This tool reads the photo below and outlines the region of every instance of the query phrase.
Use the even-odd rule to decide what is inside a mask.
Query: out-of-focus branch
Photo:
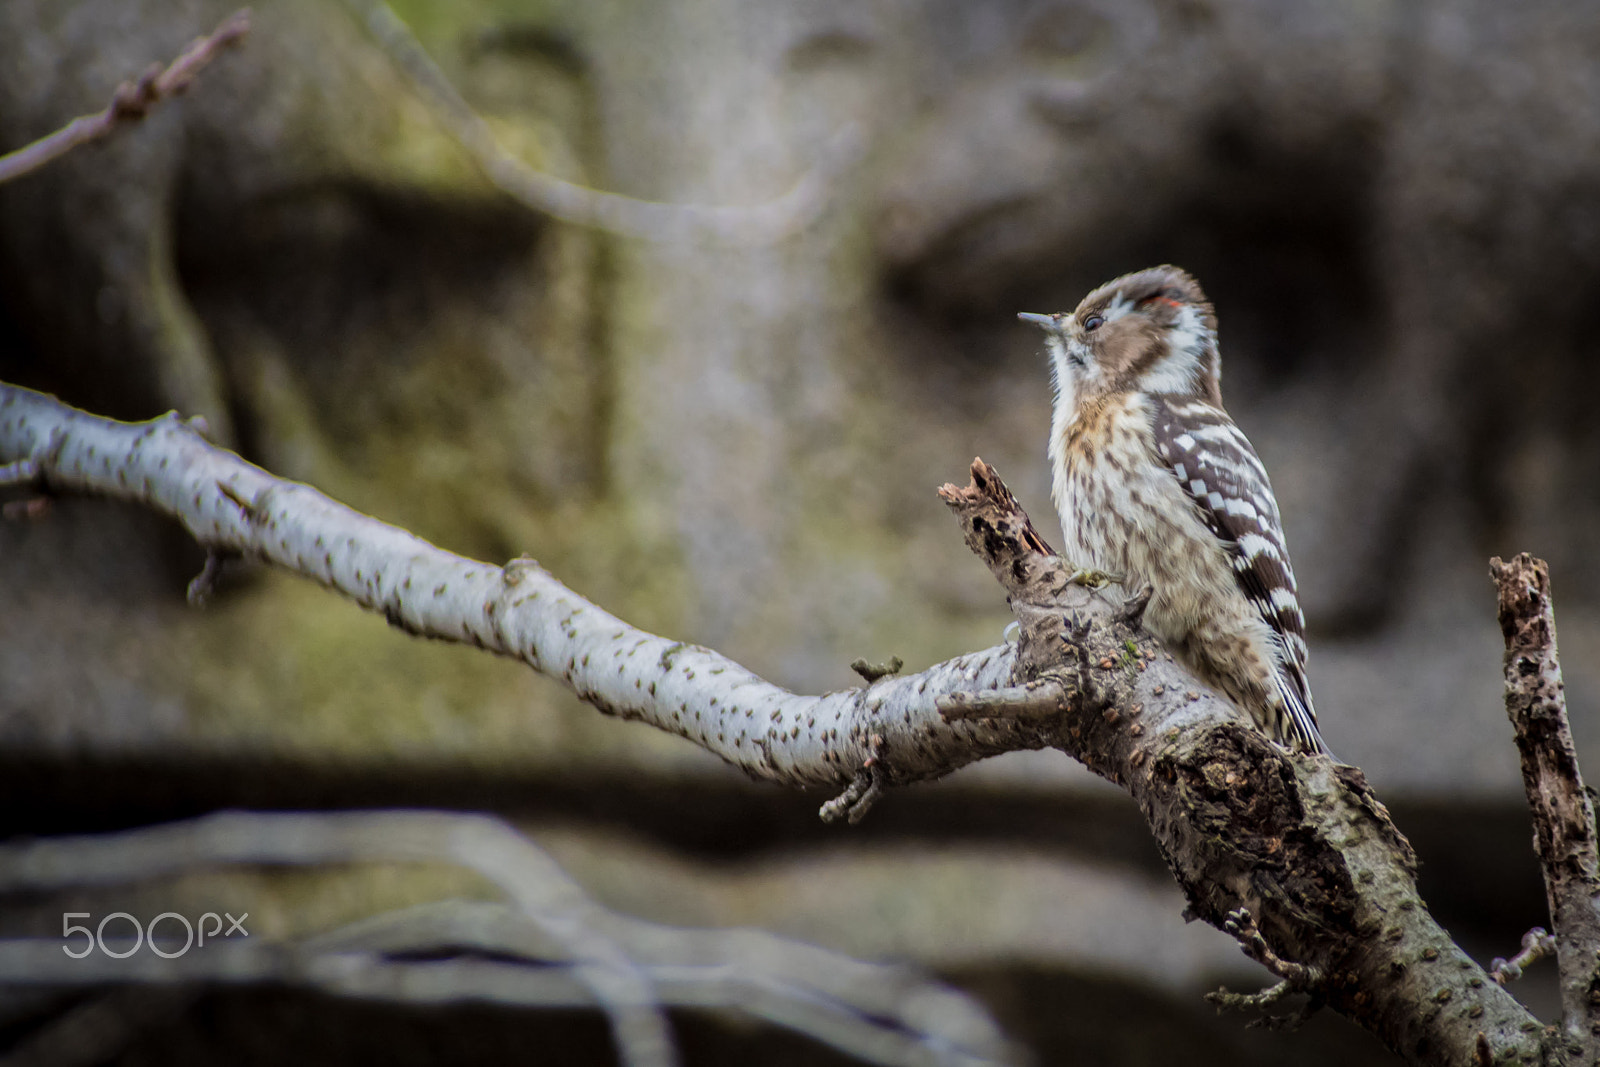
[[[630,958],[592,920],[596,906],[550,857],[505,824],[489,817],[431,813],[362,813],[311,817],[223,814],[201,820],[101,837],[59,838],[26,845],[0,846],[0,892],[112,884],[172,874],[202,863],[335,863],[367,860],[444,861],[466,866],[492,881],[574,961],[575,975],[608,1015],[620,1051],[629,1064],[667,1064],[675,1061],[669,1031],[649,984]]]
[[[1522,552],[1508,563],[1495,557],[1490,568],[1498,590],[1498,615],[1505,642],[1505,703],[1514,732],[1543,871],[1561,978],[1564,1024],[1568,1037],[1588,1050],[1585,1062],[1593,1062],[1600,1051],[1600,920],[1600,851],[1597,847],[1594,809],[1583,782],[1567,717],[1550,592],[1549,568],[1545,562]]]
[[[109,104],[101,112],[76,118],[66,126],[28,145],[0,157],[0,183],[12,180],[39,168],[78,146],[106,136],[120,124],[140,121],[157,105],[187,89],[199,71],[225,49],[241,40],[250,28],[249,9],[241,9],[222,22],[212,34],[195,40],[169,66],[153,65],[136,80],[124,82],[117,87]]]
[[[585,187],[531,167],[504,146],[384,0],[348,0],[362,13],[376,40],[418,88],[449,132],[465,147],[499,189],[536,211],[572,224],[659,243],[705,241],[737,246],[772,245],[809,227],[820,217],[844,171],[859,158],[863,148],[861,131],[852,124],[839,130],[811,166],[786,193],[772,200],[749,206],[704,205],[648,201]]]
[[[538,1008],[610,1006],[616,1032],[615,999],[595,978],[596,952],[607,970],[624,961],[647,1005],[738,1012],[795,1030],[871,1062],[973,1065],[1011,1059],[1007,1043],[982,1008],[968,998],[907,968],[865,963],[755,930],[697,930],[666,927],[610,912],[594,903],[542,850],[501,822],[480,816],[426,812],[380,812],[352,814],[227,814],[145,830],[0,847],[0,892],[36,892],[164,877],[220,863],[316,864],[374,860],[441,861],[465,865],[500,886],[512,903],[447,901],[380,915],[297,944],[218,939],[193,952],[69,958],[58,940],[0,940],[0,984],[77,988],[120,982],[147,985],[278,982],[317,988],[340,995],[420,1003],[483,1000]],[[639,1035],[622,1046],[627,1063],[671,1062],[671,1042],[663,1025],[659,1035]]]

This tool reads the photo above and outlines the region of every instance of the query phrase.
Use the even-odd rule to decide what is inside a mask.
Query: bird
[[[1253,447],[1222,405],[1216,314],[1196,279],[1180,267],[1165,265],[1126,274],[1095,289],[1070,313],[1019,315],[1044,329],[1053,367],[1054,399],[1048,454],[1064,538],[1063,553],[1081,584],[1121,586],[1124,590],[1150,591],[1143,624],[1199,679],[1248,714],[1253,724],[1279,745],[1306,753],[1331,755],[1320,733],[1306,674],[1305,621],[1275,499],[1266,470]]]

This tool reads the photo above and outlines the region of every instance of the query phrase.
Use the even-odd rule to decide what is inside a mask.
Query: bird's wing
[[[1305,673],[1307,649],[1297,587],[1282,531],[1279,511],[1264,467],[1250,442],[1222,409],[1200,400],[1159,397],[1154,399],[1153,426],[1157,453],[1180,483],[1210,530],[1228,547],[1237,584],[1278,638],[1282,653],[1278,673],[1279,688],[1289,713],[1291,731],[1310,751],[1327,751],[1317,729],[1315,712]]]

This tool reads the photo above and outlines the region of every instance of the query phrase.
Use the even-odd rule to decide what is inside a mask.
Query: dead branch
[[[242,39],[250,28],[249,9],[241,9],[224,20],[212,34],[196,39],[169,66],[153,65],[136,80],[124,82],[118,86],[106,108],[98,113],[78,117],[62,128],[28,145],[0,157],[0,183],[12,180],[39,168],[77,147],[106,136],[120,125],[140,121],[156,106],[186,90],[199,72],[219,54]]]
[[[1505,703],[1514,732],[1543,872],[1561,979],[1564,1026],[1570,1038],[1588,1048],[1591,1061],[1600,1048],[1600,907],[1600,853],[1597,849],[1594,810],[1582,778],[1566,712],[1547,564],[1523,552],[1508,563],[1495,557],[1490,568],[1498,590],[1498,615],[1505,642]]]
[[[1490,975],[1500,984],[1505,985],[1522,977],[1525,968],[1540,959],[1556,955],[1556,941],[1543,927],[1534,927],[1523,936],[1520,951],[1509,960],[1497,957],[1492,960],[1489,969]]]

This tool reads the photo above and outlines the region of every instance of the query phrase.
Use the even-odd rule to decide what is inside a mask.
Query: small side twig
[[[1021,685],[986,691],[954,693],[937,698],[936,707],[946,721],[986,718],[1002,718],[1032,724],[1049,721],[1066,709],[1070,696],[1068,688],[1058,680],[1046,678]]]
[[[1205,999],[1222,1011],[1264,1010],[1297,993],[1311,993],[1311,999],[1298,1010],[1286,1016],[1265,1016],[1250,1023],[1252,1027],[1283,1030],[1295,1030],[1322,1007],[1322,999],[1315,994],[1322,977],[1318,969],[1279,957],[1267,944],[1249,908],[1241,908],[1227,915],[1223,928],[1239,942],[1243,954],[1264,966],[1281,981],[1255,994],[1234,993],[1223,987],[1206,995]]]
[[[859,823],[883,793],[886,785],[880,762],[884,742],[881,735],[875,734],[870,738],[870,754],[864,761],[850,783],[841,794],[824,804],[819,811],[820,818],[825,822],[831,823],[843,818],[851,825]]]
[[[1261,964],[1274,974],[1303,989],[1315,983],[1317,976],[1314,968],[1280,957],[1272,950],[1261,933],[1253,915],[1248,908],[1241,908],[1227,915],[1224,925],[1225,930],[1239,942],[1243,953],[1250,958]]]
[[[169,66],[153,65],[136,80],[119,84],[107,108],[97,113],[78,117],[62,128],[21,148],[0,157],[0,183],[17,178],[41,167],[78,146],[106,136],[120,124],[140,121],[157,105],[187,89],[199,71],[222,51],[240,40],[250,29],[249,9],[241,9],[222,22],[212,34],[195,40]]]
[[[188,603],[195,607],[203,607],[214,591],[216,582],[220,576],[223,559],[221,553],[208,549],[201,572],[188,585],[186,593]]]
[[[1541,927],[1534,927],[1522,937],[1521,950],[1509,960],[1497,957],[1492,960],[1489,971],[1494,980],[1501,985],[1505,985],[1522,977],[1524,968],[1542,958],[1554,956],[1556,952],[1556,939]]]
[[[939,489],[939,497],[955,511],[980,505],[987,508],[986,520],[999,518],[1004,526],[1003,533],[1010,533],[1023,551],[1054,560],[1056,552],[1039,533],[995,469],[979,457],[975,457],[970,467],[971,483],[964,488],[949,482]],[[978,550],[973,540],[981,540],[986,531],[995,527],[978,528],[969,525],[967,531],[969,547]],[[997,563],[981,550],[978,554],[993,566]]]
[[[898,656],[892,656],[887,662],[879,663],[870,663],[864,658],[858,658],[850,664],[851,668],[870,685],[884,678],[898,674],[904,666],[904,660]]]
[[[1285,978],[1275,984],[1255,993],[1240,993],[1230,992],[1224,987],[1204,996],[1207,1001],[1217,1005],[1220,1014],[1224,1010],[1244,1011],[1263,1010],[1276,1006],[1279,1002],[1296,993],[1293,983]]]

